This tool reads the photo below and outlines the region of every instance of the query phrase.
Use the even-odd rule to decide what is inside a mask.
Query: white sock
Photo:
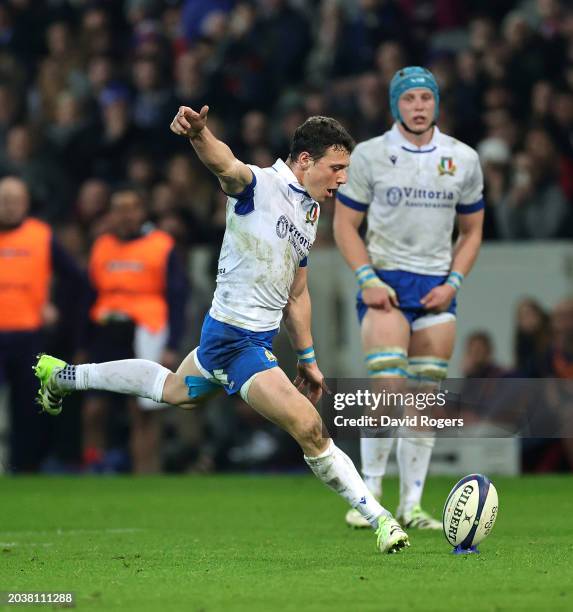
[[[360,442],[362,473],[366,484],[373,495],[379,499],[382,497],[382,479],[385,474],[388,461],[392,448],[394,442],[394,438],[361,438]]]
[[[378,525],[378,518],[382,515],[392,516],[389,512],[380,505],[367,488],[349,457],[331,441],[326,451],[316,457],[304,457],[305,461],[316,476],[325,484],[340,495],[368,521],[375,529]]]
[[[76,366],[75,379],[75,390],[84,390],[89,389],[109,391],[148,398],[161,404],[164,384],[167,376],[172,372],[160,364],[145,359],[128,359],[124,360],[80,365]]]
[[[422,494],[435,440],[435,437],[414,437],[410,438],[399,438],[397,448],[397,457],[400,475],[400,502],[399,506],[401,514],[408,512],[415,506],[421,503]]]

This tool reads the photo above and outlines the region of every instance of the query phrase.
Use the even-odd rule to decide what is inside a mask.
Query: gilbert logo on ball
[[[497,491],[493,484],[486,476],[479,474],[470,474],[459,481],[452,489],[445,503],[443,514],[443,528],[446,539],[454,548],[454,552],[477,552],[475,547],[491,532],[497,516],[499,506]]]

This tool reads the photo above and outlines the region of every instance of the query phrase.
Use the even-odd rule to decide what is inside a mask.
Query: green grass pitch
[[[0,530],[0,591],[74,591],[78,609],[215,611],[222,610],[364,611],[369,610],[492,610],[573,610],[572,562],[573,558],[573,477],[494,478],[500,497],[500,513],[492,534],[481,546],[480,556],[454,557],[442,533],[411,532],[411,548],[395,556],[376,553],[373,533],[352,531],[342,523],[346,504],[310,476],[219,476],[211,477],[87,478],[0,478],[2,524]],[[426,508],[438,514],[455,478],[430,478],[425,495]],[[397,498],[397,481],[385,482],[387,507],[394,509]]]

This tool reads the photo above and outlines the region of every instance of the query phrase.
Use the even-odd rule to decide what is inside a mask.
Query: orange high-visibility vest
[[[42,311],[48,299],[48,294],[52,273],[51,250],[52,231],[48,225],[36,219],[28,218],[16,230],[0,231],[0,332],[19,331],[32,331],[41,328],[43,319]]]
[[[153,332],[161,331],[166,325],[168,318],[168,307],[165,295],[167,266],[169,254],[174,244],[173,238],[163,231],[156,230],[134,240],[122,241],[110,234],[106,234],[97,239],[94,244],[90,258],[89,269],[91,281],[97,293],[97,300],[89,313],[93,321],[102,322],[115,313],[121,313]]]

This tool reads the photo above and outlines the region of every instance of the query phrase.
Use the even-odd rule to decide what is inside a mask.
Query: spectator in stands
[[[542,373],[546,376],[568,379],[573,379],[573,298],[568,298],[559,302],[553,309],[551,315],[551,324],[552,338],[546,365],[546,370]]]
[[[559,440],[551,440],[543,457],[538,462],[537,471],[554,471],[561,465],[567,466],[569,470],[573,469],[573,390],[573,352],[573,298],[567,298],[557,303],[551,314],[551,326],[552,334],[551,345],[548,352],[543,375],[550,379],[545,382],[543,402],[544,410],[541,422],[535,424],[539,433],[546,426],[552,433],[554,439],[557,433],[563,438]]]
[[[550,81],[544,80],[539,80],[532,86],[530,109],[531,107],[531,119],[539,124],[546,123],[551,120],[551,113],[555,92],[553,85]]]
[[[233,118],[252,109],[270,109],[279,95],[268,81],[272,70],[270,61],[262,49],[259,37],[256,6],[249,2],[239,2],[230,15],[230,22],[226,37],[220,42],[219,53],[214,52],[211,62],[217,65],[216,73],[212,75],[213,99],[211,103],[223,115]]]
[[[152,157],[144,151],[134,151],[128,158],[126,168],[126,174],[127,182],[138,191],[148,197],[149,197],[152,188],[157,179],[156,166]]]
[[[301,11],[297,10],[286,0],[261,0],[262,9],[260,19],[257,25],[257,38],[260,44],[265,50],[265,57],[268,62],[270,82],[268,84],[276,94],[283,89],[285,83],[295,83],[300,81],[304,74],[304,68],[306,59],[312,46],[312,42],[309,22]]]
[[[561,154],[561,185],[566,196],[571,204],[573,201],[573,90],[559,90],[554,97],[552,108],[552,119],[550,126],[557,145]]]
[[[543,43],[531,27],[523,13],[515,11],[508,14],[505,18],[502,25],[503,36],[506,46],[506,77],[505,82],[515,96],[519,99],[529,99],[532,84],[545,76],[551,68],[546,61]]]
[[[233,0],[184,0],[183,4],[182,17],[184,32],[186,38],[189,43],[192,43],[203,35],[205,24],[211,14],[216,13],[228,14],[234,4]]]
[[[160,362],[173,369],[179,362],[177,351],[183,334],[185,305],[187,289],[186,275],[172,239],[167,233],[148,226],[144,198],[134,189],[120,189],[111,196],[110,232],[98,237],[92,249],[89,265],[90,280],[96,295],[90,314],[92,325],[90,348],[92,360],[97,362],[136,357]],[[146,399],[129,399],[131,427],[130,445],[133,471],[137,473],[155,473],[161,469],[162,406]],[[106,422],[110,401],[108,393],[93,393],[85,403],[83,415],[84,447],[84,464],[90,469],[98,469],[105,464],[105,454],[107,443]]]
[[[489,333],[482,330],[472,332],[466,339],[464,355],[462,361],[462,367],[463,373],[466,378],[498,378],[503,376],[507,372],[502,367],[496,364],[494,357],[494,348],[493,341]]]
[[[132,66],[132,81],[135,91],[132,102],[132,108],[134,124],[141,129],[146,129],[155,132],[164,125],[174,106],[174,99],[171,92],[163,81],[158,62],[147,55],[136,58]]]
[[[86,74],[88,81],[85,96],[87,98],[86,107],[90,113],[98,113],[100,97],[104,90],[112,85],[115,78],[116,69],[113,62],[112,58],[106,55],[94,55],[89,60],[86,67]]]
[[[188,50],[177,57],[175,64],[175,72],[174,94],[175,94],[174,107],[186,105],[196,108],[201,108],[209,98],[208,84],[205,74],[205,68],[202,63],[200,55],[195,50]]]
[[[560,161],[556,148],[547,131],[539,128],[534,128],[526,134],[526,149],[517,154],[514,159],[512,177],[510,186],[496,209],[497,228],[503,238],[514,239],[549,239],[571,235],[569,207],[564,193],[559,182]]]
[[[546,357],[550,341],[550,319],[548,314],[537,300],[527,297],[519,301],[516,311],[516,323],[514,337],[514,357],[517,376],[522,377],[536,377],[543,376]]]
[[[17,177],[5,177],[0,182],[0,385],[7,385],[10,393],[10,449],[9,468],[15,472],[36,471],[47,452],[47,424],[34,403],[36,389],[32,367],[35,355],[45,350],[44,328],[54,324],[60,315],[50,300],[50,285],[55,274],[67,287],[67,295],[74,295],[73,308],[61,315],[77,323],[70,328],[76,332],[76,346],[80,339],[79,327],[87,312],[87,282],[85,276],[54,238],[52,230],[44,222],[28,216],[30,197],[26,184]]]
[[[82,12],[80,28],[78,39],[81,51],[81,54],[84,58],[96,55],[107,55],[112,56],[125,47],[125,39],[122,32],[116,32],[112,31],[112,18],[111,14],[114,10],[116,13],[114,21],[119,21],[119,16],[117,13],[121,11],[122,3],[91,3],[86,6]]]
[[[487,138],[480,143],[477,148],[484,176],[484,197],[486,205],[486,213],[484,223],[484,238],[489,239],[496,238],[498,234],[495,223],[496,215],[496,209],[501,203],[509,185],[511,152],[505,141],[500,138]]]
[[[144,131],[135,126],[132,120],[129,93],[125,86],[117,84],[105,89],[100,96],[102,126],[98,137],[94,143],[94,154],[92,164],[93,173],[111,183],[118,183],[125,179],[126,171],[126,165],[129,154],[136,149],[143,150],[149,145]]]
[[[254,152],[259,149],[263,149],[268,146],[269,136],[269,125],[267,116],[263,113],[259,111],[250,111],[243,116],[241,120],[239,136],[237,144],[234,150],[238,151],[237,155],[248,163],[253,163]],[[274,159],[270,164],[274,163]]]
[[[7,137],[6,148],[0,161],[0,176],[15,175],[21,177],[29,187],[33,212],[52,222],[62,221],[68,213],[71,195],[71,183],[63,168],[52,159],[43,154],[30,126],[26,124],[14,125],[9,131]]]
[[[6,141],[8,130],[16,123],[20,110],[16,94],[14,88],[6,84],[0,84],[0,148],[4,148]]]
[[[79,98],[70,91],[66,90],[60,93],[56,101],[54,119],[45,129],[46,145],[59,167],[65,168],[74,188],[88,176],[93,148],[92,144],[96,136],[95,132],[83,105]]]
[[[188,155],[180,154],[172,157],[168,162],[165,173],[168,185],[172,189],[180,208],[187,210],[200,222],[207,226],[211,211],[210,204],[213,191],[212,185],[204,176]]]

